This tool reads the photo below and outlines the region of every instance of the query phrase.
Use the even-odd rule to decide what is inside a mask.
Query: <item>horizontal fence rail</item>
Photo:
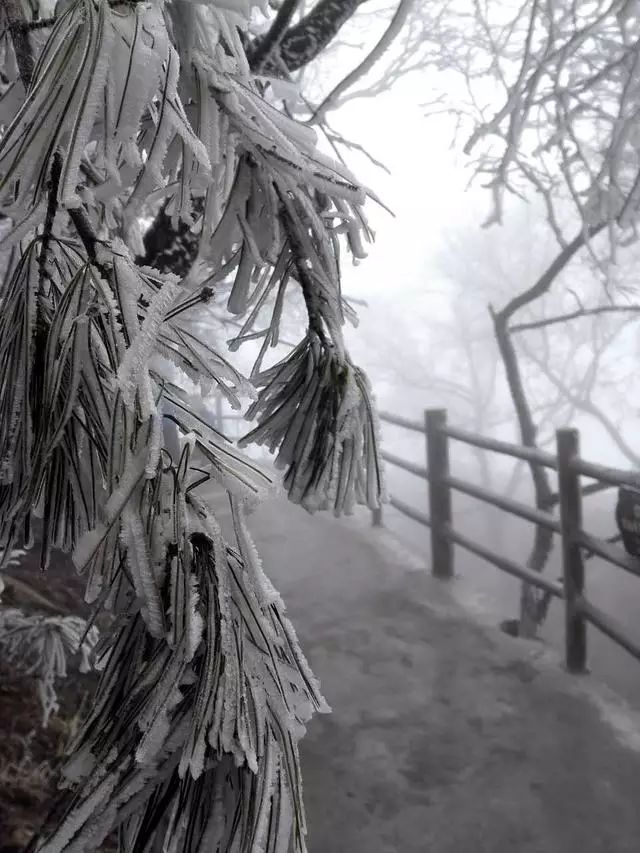
[[[419,477],[426,479],[429,479],[428,471],[426,467],[418,465],[403,459],[385,451],[381,451],[381,455],[383,460]]]
[[[553,455],[538,449],[514,444],[481,436],[458,428],[447,427],[446,434],[449,438],[490,451],[517,458],[552,469],[557,470],[557,459]]]
[[[447,537],[455,544],[459,545],[472,553],[493,564],[506,573],[532,584],[558,598],[564,598],[563,586],[559,583],[548,580],[549,579],[495,553],[453,529],[449,528],[446,532]]]
[[[419,511],[394,496],[389,496],[389,504],[393,507],[397,509],[411,519],[420,523],[427,527],[431,527],[431,520],[426,514]]]
[[[504,497],[488,490],[448,475],[444,481],[447,486],[477,499],[483,502],[488,503],[509,513],[542,526],[556,533],[561,533],[560,523],[554,516],[547,512],[533,508],[512,499]]]
[[[579,456],[579,432],[571,429],[557,430],[555,453],[494,439],[448,425],[445,410],[427,410],[421,422],[384,412],[379,414],[383,422],[425,435],[426,467],[383,450],[381,455],[386,462],[425,480],[428,488],[429,512],[425,513],[392,495],[388,504],[407,517],[429,528],[431,544],[431,569],[435,576],[449,580],[454,574],[454,546],[461,547],[504,572],[542,590],[548,595],[563,600],[565,608],[565,662],[568,670],[577,673],[586,671],[587,659],[586,626],[591,624],[640,661],[640,647],[623,627],[589,601],[585,595],[584,560],[595,555],[633,575],[640,577],[640,560],[614,543],[620,536],[607,540],[592,535],[582,529],[582,498],[614,487],[629,486],[640,488],[640,474],[587,462]],[[457,531],[453,525],[452,492],[459,492],[551,531],[560,537],[562,548],[563,577],[559,583],[512,561]],[[558,489],[545,510],[527,505],[451,475],[449,468],[450,440],[525,461],[532,467],[543,466],[558,473]],[[374,512],[374,524],[382,524],[382,510]],[[595,481],[582,486],[582,476]],[[558,517],[548,510],[558,506]]]
[[[386,412],[379,412],[380,419],[388,423],[421,433],[424,433],[425,429],[424,422],[418,422]]]
[[[572,468],[579,474],[592,478],[608,485],[606,487],[627,485],[633,487],[640,488],[640,475],[635,473],[614,468],[602,466],[587,462],[579,458],[575,458],[571,464]]]
[[[611,489],[613,484],[606,482],[597,482],[597,481],[581,487],[581,495],[584,497]],[[551,494],[549,501],[549,506],[552,507],[557,505],[560,497],[557,492]]]
[[[637,659],[640,660],[640,646],[629,637],[623,626],[619,625],[614,618],[606,614],[586,599],[582,597],[577,602],[578,608],[588,622],[596,627],[607,636]]]
[[[640,577],[640,560],[630,555],[621,548],[597,537],[592,536],[584,531],[579,529],[577,536],[579,545],[590,552],[636,576]]]

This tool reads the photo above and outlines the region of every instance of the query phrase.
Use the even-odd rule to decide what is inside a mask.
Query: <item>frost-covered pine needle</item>
[[[298,743],[312,714],[329,710],[249,533],[247,511],[273,490],[274,476],[235,447],[212,425],[205,398],[215,393],[238,411],[247,396],[258,426],[241,442],[257,441],[275,452],[290,499],[310,509],[349,513],[357,502],[376,507],[384,493],[378,450],[378,431],[370,386],[345,349],[341,325],[352,316],[341,295],[339,244],[342,239],[359,260],[369,233],[361,209],[367,193],[346,168],[319,153],[315,131],[287,116],[251,71],[243,46],[254,2],[119,4],[101,0],[73,0],[60,6],[37,46],[32,78],[24,98],[0,98],[0,212],[12,222],[2,245],[14,248],[0,294],[0,546],[6,559],[31,536],[34,515],[42,518],[41,564],[46,569],[53,548],[68,552],[87,581],[86,599],[114,616],[94,655],[101,684],[69,754],[60,823],[37,841],[40,853],[88,853],[117,831],[121,853],[156,849],[169,853],[305,853],[306,831]],[[39,678],[45,719],[55,706],[54,684],[73,650],[88,666],[98,636],[73,617],[32,617],[0,607],[0,643],[10,659],[26,663]],[[204,307],[225,297],[228,313],[241,318],[236,344],[261,339],[260,355],[250,379],[245,379],[206,330]],[[268,349],[277,345],[287,300],[294,289],[303,295],[309,330],[290,356],[266,370],[261,367]],[[227,542],[205,496],[213,483],[230,496],[237,543]],[[160,207],[155,220],[183,239],[180,245],[149,253],[140,219]],[[17,85],[20,68],[9,66]]]

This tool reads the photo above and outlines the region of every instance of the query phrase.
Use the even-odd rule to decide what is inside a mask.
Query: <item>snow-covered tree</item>
[[[315,130],[291,119],[276,101],[268,69],[286,64],[297,43],[313,56],[344,22],[333,2],[320,2],[311,29],[292,17],[298,4],[285,0],[275,13],[248,0],[137,2],[59,0],[54,10],[3,0],[0,167],[0,209],[6,224],[0,248],[9,254],[0,319],[0,543],[8,560],[15,547],[33,547],[33,517],[42,517],[41,566],[55,547],[72,552],[77,571],[86,574],[86,600],[112,612],[115,623],[95,652],[102,681],[65,766],[66,789],[56,811],[56,824],[31,845],[43,853],[93,851],[114,831],[121,851],[304,851],[306,833],[297,743],[312,712],[328,710],[275,590],[264,573],[246,524],[247,512],[274,487],[270,473],[232,447],[209,423],[186,386],[223,394],[238,409],[242,395],[254,398],[249,414],[258,424],[243,440],[270,446],[290,499],[313,511],[351,512],[357,502],[375,509],[384,496],[370,383],[345,349],[341,326],[354,317],[340,290],[340,246],[359,258],[368,232],[362,209],[367,194],[348,170],[319,151]],[[227,310],[251,326],[266,303],[273,306],[257,362],[249,382],[210,342],[198,323],[200,307],[228,287]],[[305,336],[285,359],[265,368],[264,357],[277,340],[287,290],[301,291],[309,320]],[[211,481],[228,491],[237,542],[226,542],[205,494]],[[142,224],[151,217],[156,238],[170,224],[172,237],[152,252]],[[184,235],[190,250],[181,254],[174,235]]]

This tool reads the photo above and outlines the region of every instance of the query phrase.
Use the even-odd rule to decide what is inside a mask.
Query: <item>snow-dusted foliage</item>
[[[43,726],[47,725],[50,715],[58,709],[55,680],[67,676],[67,657],[79,655],[79,670],[87,673],[91,667],[93,650],[98,640],[98,632],[95,626],[88,627],[84,619],[73,616],[43,616],[35,614],[27,614],[18,608],[0,607],[0,650],[4,662],[13,665],[21,672],[37,676],[38,691],[43,713]]]
[[[312,712],[328,710],[277,595],[265,574],[246,526],[246,511],[273,488],[269,473],[219,436],[175,379],[177,367],[205,396],[215,389],[239,409],[241,396],[252,397],[257,426],[246,438],[276,450],[289,497],[307,508],[349,512],[357,501],[377,508],[383,492],[375,414],[367,378],[349,359],[340,328],[351,312],[340,294],[339,243],[360,259],[367,232],[361,210],[366,194],[350,173],[318,152],[314,130],[293,121],[274,105],[266,78],[254,79],[242,47],[253,4],[247,0],[110,3],[106,0],[65,0],[25,43],[26,22],[10,21],[12,37],[1,41],[6,78],[0,101],[0,211],[10,222],[0,247],[12,251],[0,299],[0,541],[5,555],[31,539],[32,518],[42,516],[41,564],[46,568],[52,547],[71,551],[78,571],[87,575],[86,600],[114,612],[115,626],[96,650],[102,683],[66,766],[68,797],[57,828],[37,843],[47,853],[93,851],[116,829],[122,853],[153,850],[281,853],[306,850],[297,743]],[[262,352],[249,382],[190,322],[223,281],[230,286],[228,310],[244,320],[238,340],[263,336]],[[195,261],[182,277],[135,262],[143,252],[141,219],[160,205],[176,224],[186,223],[199,238]],[[287,359],[266,370],[260,366],[270,345],[275,347],[287,288],[301,288],[309,317],[307,335]],[[213,480],[230,494],[237,543],[226,542],[206,497],[206,485]],[[274,306],[268,329],[251,331],[269,295]]]

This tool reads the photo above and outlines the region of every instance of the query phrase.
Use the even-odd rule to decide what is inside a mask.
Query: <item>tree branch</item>
[[[640,458],[626,442],[613,422],[589,397],[580,397],[574,394],[568,386],[564,384],[560,378],[553,374],[547,365],[527,349],[527,355],[534,363],[551,384],[559,390],[574,407],[594,417],[602,426],[617,447],[635,467],[640,467]]]
[[[602,306],[590,309],[581,309],[562,315],[546,319],[513,325],[508,328],[511,333],[520,332],[534,329],[538,329],[552,325],[580,318],[608,313],[640,313],[640,305],[629,305],[625,306],[617,305],[612,305],[608,306]]]
[[[109,282],[110,277],[109,270],[101,263],[97,259],[97,245],[103,241],[99,240],[87,215],[83,208],[68,208],[67,212],[85,248],[90,263],[99,270],[102,276]]]
[[[58,205],[57,198],[60,179],[62,171],[62,156],[57,152],[53,157],[50,177],[49,182],[47,207],[38,262],[41,290],[48,275],[46,268],[46,262],[53,226]]]
[[[315,111],[308,123],[312,124],[321,121],[329,109],[334,105],[338,98],[362,77],[367,74],[393,42],[400,32],[416,0],[401,0],[389,25],[380,39],[365,59],[354,69],[328,94]]]
[[[292,215],[287,201],[279,191],[277,191],[281,202],[280,218],[291,248],[294,264],[298,275],[298,279],[302,292],[308,316],[309,329],[317,334],[318,338],[324,343],[328,343],[323,324],[322,314],[316,300],[314,283],[309,269],[306,265],[306,255],[292,221]]]
[[[29,26],[20,0],[0,0],[8,25],[11,35],[20,76],[26,92],[29,88],[34,70],[34,59],[28,33]]]
[[[586,227],[579,232],[574,239],[561,250],[553,261],[533,286],[512,299],[496,316],[506,323],[516,311],[548,292],[556,278],[564,269],[578,252],[593,237],[602,231],[607,223],[601,222],[595,225]]]
[[[335,37],[344,24],[351,18],[359,6],[369,0],[319,0],[310,12],[285,34],[280,43],[279,56],[289,72],[297,71],[313,61]]]
[[[8,574],[3,570],[0,574],[0,578],[4,581],[6,585],[16,593],[33,602],[35,606],[58,615],[67,616],[68,612],[59,607],[54,601],[49,599],[42,595],[25,581]]]
[[[536,447],[537,430],[526,393],[519,361],[508,327],[508,314],[504,311],[497,314],[490,308],[496,340],[505,370],[508,385],[517,417],[522,445],[529,447]],[[536,591],[529,584],[523,583],[521,590],[521,631],[524,636],[534,636],[540,613],[539,604]],[[527,562],[527,567],[535,571],[542,572],[549,558],[553,545],[553,535],[551,531],[537,524],[534,533],[534,543]],[[552,491],[548,475],[543,466],[528,462],[534,489],[536,509],[547,510],[552,506]],[[551,277],[548,287],[554,281]]]
[[[260,73],[267,64],[272,56],[277,53],[281,42],[299,4],[300,0],[285,0],[277,13],[275,20],[266,34],[253,42],[247,52],[247,56],[251,69],[255,73]]]

